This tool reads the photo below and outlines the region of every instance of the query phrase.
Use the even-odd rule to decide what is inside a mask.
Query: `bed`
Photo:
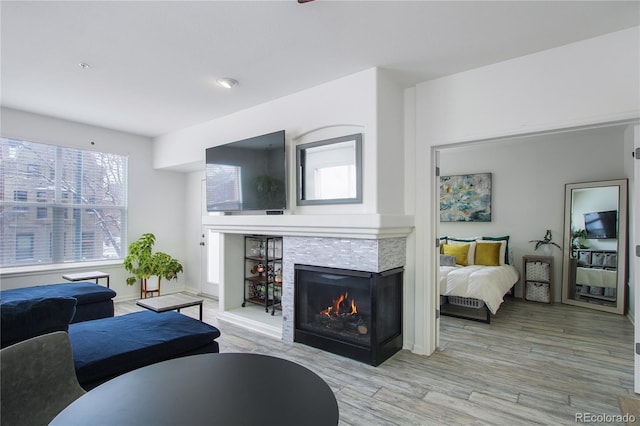
[[[510,260],[511,256],[508,247],[508,236],[500,237],[447,238],[441,245],[440,276],[441,314],[486,322],[490,324],[491,314],[495,315],[503,302],[505,295],[512,293],[512,289],[519,279],[519,273]]]

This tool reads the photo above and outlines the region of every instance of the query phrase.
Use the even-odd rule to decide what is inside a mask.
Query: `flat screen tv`
[[[617,210],[610,211],[604,211],[600,212],[584,213],[584,217],[586,236],[587,239],[608,239],[617,238]]]
[[[285,132],[282,130],[271,133],[212,147],[206,149],[206,188],[207,210],[211,212],[226,212],[260,210],[271,211],[280,211],[286,209],[286,177]]]

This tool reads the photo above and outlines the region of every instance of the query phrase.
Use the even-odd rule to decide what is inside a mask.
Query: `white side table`
[[[110,274],[99,271],[88,271],[90,272],[85,272],[69,274],[63,275],[62,278],[69,281],[75,282],[80,281],[91,280],[95,279],[96,284],[99,284],[99,279],[106,278],[106,287],[110,289]]]

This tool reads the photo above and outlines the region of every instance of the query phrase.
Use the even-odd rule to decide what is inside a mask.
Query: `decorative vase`
[[[545,244],[541,246],[542,252],[544,256],[552,256],[552,245],[548,244]]]

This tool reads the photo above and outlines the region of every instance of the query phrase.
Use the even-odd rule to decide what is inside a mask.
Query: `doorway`
[[[209,229],[201,224],[200,257],[200,293],[215,299],[219,299],[219,291],[221,264],[221,241],[220,234]],[[203,178],[201,181],[201,211],[202,215],[208,215],[206,207],[206,182]]]
[[[563,242],[564,188],[565,183],[581,182],[628,177],[630,184],[630,205],[629,214],[630,232],[629,317],[633,321],[640,306],[640,295],[637,289],[640,258],[635,256],[636,246],[640,241],[640,164],[630,156],[631,151],[640,147],[640,125],[627,123],[620,124],[501,139],[500,140],[434,147],[431,155],[439,157],[440,175],[488,172],[493,172],[492,212],[495,220],[485,225],[469,223],[441,225],[438,220],[439,191],[435,192],[433,196],[435,207],[433,222],[434,236],[456,233],[460,237],[507,232],[512,235],[510,242],[517,265],[521,265],[521,256],[533,253],[535,247],[527,242],[542,237],[546,229],[552,229],[555,242]],[[636,326],[635,392],[640,393],[640,331]],[[558,250],[553,253],[556,266],[556,282],[562,284],[562,253]],[[554,303],[561,303],[561,285],[557,285]],[[516,296],[521,297],[521,286],[516,287]]]

